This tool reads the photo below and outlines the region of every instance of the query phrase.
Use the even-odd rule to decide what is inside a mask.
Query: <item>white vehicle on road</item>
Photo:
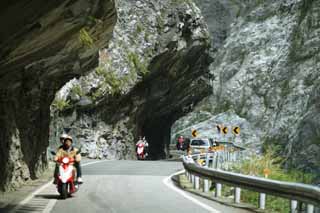
[[[190,142],[190,147],[193,153],[196,152],[206,152],[210,151],[209,148],[215,145],[215,144],[212,139],[202,138],[192,138]]]

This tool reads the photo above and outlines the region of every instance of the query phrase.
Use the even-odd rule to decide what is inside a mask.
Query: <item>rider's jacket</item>
[[[64,146],[60,146],[56,154],[57,157],[60,158],[64,157],[68,157],[76,159],[78,149],[74,147],[71,146],[69,149],[64,149]]]

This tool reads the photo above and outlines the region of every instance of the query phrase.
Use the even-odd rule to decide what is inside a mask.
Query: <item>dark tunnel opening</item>
[[[169,147],[170,141],[171,123],[170,119],[160,118],[162,119],[151,119],[146,121],[143,125],[141,130],[142,134],[142,136],[145,136],[149,144],[149,159],[151,160],[155,160],[164,159],[168,157]]]

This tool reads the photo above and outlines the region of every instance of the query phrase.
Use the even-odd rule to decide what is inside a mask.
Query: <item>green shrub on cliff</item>
[[[80,85],[76,84],[78,85],[74,85],[71,89],[71,93],[75,94],[81,97],[84,96],[84,93]]]
[[[133,52],[129,52],[128,55],[128,59],[131,69],[136,72],[136,73],[141,75],[144,76],[149,72],[148,67],[147,69],[147,64],[142,62],[137,54]]]
[[[90,35],[85,28],[82,28],[79,33],[79,40],[80,42],[83,46],[92,47],[94,42],[93,41],[92,37]]]
[[[108,68],[102,67],[101,66],[97,68],[96,69],[95,71],[97,75],[102,76],[103,76],[104,80],[103,84],[102,86],[109,89],[109,91],[111,94],[115,94],[120,92],[122,87],[123,87],[124,83],[122,79],[116,75],[115,71],[111,70],[106,69]],[[95,95],[99,95],[99,92],[98,94]]]
[[[68,101],[62,99],[56,98],[53,102],[52,104],[53,108],[54,108],[61,112],[62,111],[66,109],[70,106],[69,100],[66,100]]]

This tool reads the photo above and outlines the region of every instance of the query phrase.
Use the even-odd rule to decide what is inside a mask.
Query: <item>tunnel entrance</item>
[[[142,126],[141,129],[141,135],[146,137],[147,142],[148,140],[149,146],[149,159],[154,160],[164,159],[168,157],[169,153],[169,146],[170,142],[171,132],[172,119],[166,118],[160,118],[154,119],[150,119],[145,121]]]

